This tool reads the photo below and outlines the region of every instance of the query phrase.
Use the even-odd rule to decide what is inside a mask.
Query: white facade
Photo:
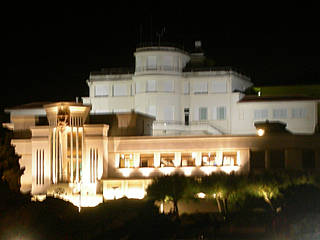
[[[232,70],[184,71],[186,65],[190,60],[190,54],[179,49],[171,47],[146,47],[137,49],[135,53],[136,65],[134,74],[110,74],[103,72],[91,74],[87,82],[89,87],[89,97],[83,97],[83,104],[92,104],[92,113],[127,112],[134,111],[155,116],[156,120],[153,126],[153,135],[202,135],[211,134],[215,135],[234,134],[250,134],[255,133],[254,122],[264,120],[279,120],[287,123],[288,130],[297,133],[313,133],[317,122],[317,101],[303,101],[299,100],[291,101],[255,101],[250,103],[242,101],[244,96],[243,92],[252,85],[249,78]],[[269,110],[267,115],[259,115],[258,111]]]

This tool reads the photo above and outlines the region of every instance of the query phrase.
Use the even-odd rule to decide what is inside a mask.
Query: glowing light
[[[122,168],[124,169],[119,169],[119,170],[124,177],[129,177],[131,173],[133,170],[134,169],[126,168]]]
[[[213,195],[213,196],[215,199],[217,195],[216,194],[215,192]]]
[[[187,167],[182,169],[184,173],[186,176],[190,176],[191,175],[193,170],[194,170],[194,167]]]
[[[217,167],[211,166],[206,166],[199,168],[207,175],[209,175],[213,172],[217,171]]]
[[[169,175],[173,172],[175,168],[173,167],[163,167],[158,169],[165,175]]]
[[[206,197],[206,194],[202,192],[196,194],[197,197],[202,199]]]
[[[148,177],[153,170],[154,172],[154,169],[152,168],[139,168],[139,170],[142,174],[143,176]]]
[[[145,193],[144,189],[140,188],[136,188],[137,187],[133,188],[128,188],[128,190],[123,194],[128,198],[139,199],[143,199],[145,195]]]
[[[239,170],[241,168],[238,166],[221,166],[221,170],[228,174],[229,174],[234,171],[235,171],[235,172]]]
[[[160,207],[160,213],[164,213],[164,206],[163,202],[161,202]]]
[[[258,129],[257,132],[258,136],[263,136],[265,132],[264,129]]]

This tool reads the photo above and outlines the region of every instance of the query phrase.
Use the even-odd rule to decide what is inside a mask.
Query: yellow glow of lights
[[[158,169],[165,175],[169,175],[173,172],[175,168],[173,167],[162,167]]]
[[[257,132],[258,136],[263,136],[265,132],[264,129],[258,129]]]
[[[217,167],[211,166],[206,166],[199,168],[207,175],[209,175],[213,172],[217,171]]]
[[[154,169],[152,168],[140,168],[139,170],[142,174],[143,176],[148,177],[150,174]]]
[[[126,197],[130,199],[143,199],[146,193],[144,189],[135,187],[130,187],[126,190],[120,189],[120,187],[116,187],[114,188],[110,188],[106,191],[104,191],[104,197],[106,200],[110,200],[119,199],[123,197]]]
[[[204,199],[206,196],[206,194],[202,192],[198,193],[195,195],[199,198]]]
[[[194,167],[186,167],[182,169],[185,175],[187,176],[191,176],[192,172],[194,169]]]
[[[134,169],[126,168],[122,168],[124,169],[119,169],[119,170],[124,177],[129,177],[131,173],[133,170]]]
[[[229,174],[234,171],[235,172],[239,170],[241,168],[238,166],[221,166],[221,168],[220,166],[221,170],[228,174]]]

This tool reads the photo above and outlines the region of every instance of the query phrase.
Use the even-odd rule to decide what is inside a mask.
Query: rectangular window
[[[287,117],[287,109],[273,109],[273,118],[282,119],[288,118]]]
[[[265,169],[265,151],[263,150],[260,150],[256,151],[250,151],[250,168],[251,170],[260,169]]]
[[[155,105],[151,105],[150,104],[149,109],[148,111],[149,115],[156,116],[156,106]]]
[[[183,83],[183,88],[184,86],[183,93],[185,94],[189,94],[189,85],[190,87],[189,81],[188,83],[187,81]]]
[[[181,165],[184,166],[195,166],[195,155],[194,155],[191,153],[182,153],[181,156]]]
[[[156,70],[157,65],[156,62],[157,58],[156,60],[156,56],[148,56],[147,59],[147,69],[150,70]]]
[[[225,120],[226,118],[226,107],[222,106],[224,107],[217,107],[217,120]]]
[[[302,108],[293,108],[291,114],[292,112],[291,117],[297,119],[301,119],[306,118],[306,109]]]
[[[314,169],[315,167],[315,152],[311,149],[303,149],[302,152],[302,165],[303,169]]]
[[[161,153],[160,156],[160,166],[163,167],[174,167],[174,163],[175,155],[174,153]]]
[[[189,123],[189,108],[184,108],[185,121],[185,125],[187,125],[188,127]]]
[[[222,166],[234,166],[238,165],[237,158],[237,153],[235,152],[224,152],[223,155],[222,162]]]
[[[268,110],[266,109],[257,109],[259,110],[254,110],[254,119],[258,120],[262,119],[261,120],[269,118],[268,117]]]
[[[165,106],[164,111],[164,120],[166,121],[170,121],[174,120],[174,106],[172,106],[168,105],[170,106]]]
[[[202,153],[202,165],[205,166],[215,166],[217,165],[216,160],[216,153],[210,152],[206,152],[208,153]]]
[[[212,80],[211,85],[212,83],[212,92],[215,93],[223,93],[227,92],[227,85],[226,80]]]
[[[154,80],[149,80],[151,79],[147,80],[147,92],[155,92],[156,90],[156,81]]]
[[[136,93],[141,93],[145,91],[145,90],[144,87],[145,89],[144,82],[137,81],[136,84]]]
[[[109,94],[109,87],[104,85],[98,85],[94,87],[95,92],[94,93],[95,97],[108,96]]]
[[[204,121],[207,120],[207,108],[205,107],[200,107],[199,110],[199,119],[200,121]]]
[[[132,154],[120,154],[120,158],[119,165],[120,168],[133,168],[134,166],[134,155]]]
[[[113,90],[114,96],[127,96],[128,94],[128,89],[126,84],[116,84],[112,87],[114,87],[114,92]]]
[[[165,71],[172,71],[173,69],[173,57],[171,56],[163,56],[163,60],[162,58],[163,63],[163,67]]]
[[[154,154],[140,154],[140,167],[154,167]]]
[[[284,169],[285,167],[285,155],[284,150],[270,150],[270,168],[273,169]]]
[[[173,80],[167,80],[169,79],[163,81],[163,83],[164,89],[162,89],[166,92],[173,92],[174,90],[174,84]]]
[[[199,82],[194,82],[194,86],[193,84],[194,89],[193,90],[194,94],[204,94],[208,93],[208,86],[207,81],[201,81]]]

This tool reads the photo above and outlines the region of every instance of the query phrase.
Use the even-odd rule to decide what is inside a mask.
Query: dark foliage
[[[24,169],[20,168],[20,166],[19,162],[20,156],[15,153],[15,148],[11,143],[12,135],[12,131],[8,130],[8,129],[3,127],[1,123],[0,126],[0,181],[4,181],[4,182],[8,183],[9,188],[13,191],[18,192],[20,191],[20,178],[24,171]]]

